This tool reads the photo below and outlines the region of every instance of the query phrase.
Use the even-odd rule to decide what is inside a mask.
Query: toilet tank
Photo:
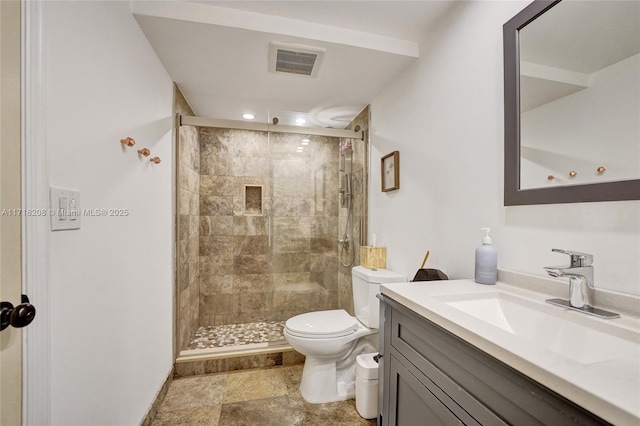
[[[396,282],[406,282],[407,278],[403,275],[387,269],[369,269],[362,266],[357,266],[352,268],[352,282],[355,314],[359,321],[369,328],[379,328],[379,300],[376,296],[380,290],[380,284]]]

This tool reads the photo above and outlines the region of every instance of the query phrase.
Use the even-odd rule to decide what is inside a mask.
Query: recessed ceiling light
[[[295,122],[297,123],[295,124],[301,125],[306,123],[306,120],[303,118],[297,118]]]
[[[308,145],[310,141],[310,139],[306,138],[302,140],[302,145]]]
[[[241,116],[245,119],[249,120],[253,120],[255,117],[255,115],[250,113],[245,113]]]
[[[296,148],[296,151],[299,152],[303,152],[304,148],[300,146]]]

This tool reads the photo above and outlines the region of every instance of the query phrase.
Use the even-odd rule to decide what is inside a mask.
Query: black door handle
[[[35,306],[31,305],[27,296],[23,294],[21,298],[21,304],[14,308],[12,303],[4,301],[0,303],[0,330],[4,330],[10,325],[17,328],[21,328],[30,324],[35,317],[36,313]]]

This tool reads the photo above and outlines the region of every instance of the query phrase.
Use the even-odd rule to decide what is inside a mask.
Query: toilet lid
[[[354,333],[358,328],[358,322],[355,317],[350,316],[345,310],[327,310],[307,313],[295,316],[287,320],[285,324],[285,328],[290,334],[302,337],[317,338],[326,338],[346,336]]]

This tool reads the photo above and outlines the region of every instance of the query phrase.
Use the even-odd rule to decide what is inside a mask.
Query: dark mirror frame
[[[536,0],[503,25],[504,85],[504,127],[505,131],[504,156],[504,206],[542,204],[569,203],[604,201],[635,200],[640,199],[640,179],[600,183],[553,187],[549,188],[520,189],[520,104],[519,31],[562,0]]]

